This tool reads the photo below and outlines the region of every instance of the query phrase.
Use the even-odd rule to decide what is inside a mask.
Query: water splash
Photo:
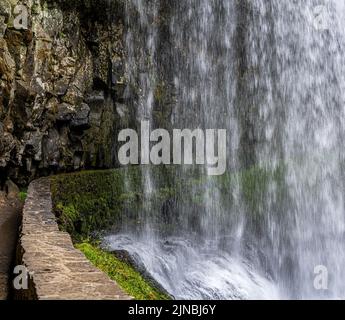
[[[279,299],[279,293],[273,282],[267,279],[265,275],[260,275],[254,270],[249,261],[241,257],[235,257],[228,253],[220,250],[211,243],[205,243],[203,247],[198,246],[192,241],[181,238],[170,238],[166,240],[159,239],[154,242],[133,237],[133,235],[116,235],[105,238],[105,242],[110,250],[125,250],[130,253],[137,264],[143,266],[174,298],[179,299],[199,300],[226,299],[238,300],[249,299]]]

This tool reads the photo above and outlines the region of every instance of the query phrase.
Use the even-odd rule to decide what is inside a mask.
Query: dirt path
[[[18,230],[19,219],[22,207],[21,203],[17,199],[13,198],[8,198],[4,193],[0,192],[0,300],[5,300],[8,296],[8,289],[9,275],[11,264],[12,264],[15,252]]]

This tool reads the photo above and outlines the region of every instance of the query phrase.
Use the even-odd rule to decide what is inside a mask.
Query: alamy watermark
[[[118,153],[118,158],[121,165],[139,165],[137,164],[147,165],[151,164],[156,165],[168,165],[172,164],[177,165],[207,165],[207,171],[208,175],[222,175],[226,172],[227,160],[227,130],[222,130],[208,129],[205,131],[201,129],[196,129],[193,131],[189,129],[179,130],[181,129],[174,129],[171,137],[169,132],[164,129],[156,129],[150,133],[150,125],[149,121],[141,121],[141,139],[139,148],[139,135],[134,129],[127,129],[123,130],[119,133],[118,140],[125,143],[120,149]]]
[[[315,266],[314,271],[315,278],[314,279],[314,286],[315,290],[321,291],[322,290],[328,290],[329,275],[327,266],[321,265],[317,265],[319,266]]]
[[[22,265],[19,265],[15,267],[13,272],[15,276],[15,277],[13,281],[13,286],[15,290],[28,290],[29,276],[32,275],[26,267]]]
[[[24,5],[22,4],[18,4],[13,7],[12,6],[7,0],[2,0],[3,3],[2,6],[4,8],[4,12],[0,12],[0,19],[4,21],[5,18],[9,19],[13,17],[13,27],[18,30],[27,30],[28,28],[29,14],[28,8]]]

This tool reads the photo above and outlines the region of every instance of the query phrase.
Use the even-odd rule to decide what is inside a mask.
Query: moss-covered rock
[[[137,214],[151,203],[150,209],[154,208],[159,212],[161,207],[166,200],[174,198],[179,190],[175,184],[173,176],[175,171],[171,168],[159,167],[152,169],[152,179],[157,181],[157,191],[151,194],[147,194],[145,188],[145,175],[140,167],[132,167],[112,170],[88,171],[84,171],[75,173],[58,175],[51,177],[51,187],[54,210],[59,222],[61,229],[70,233],[75,240],[89,237],[94,231],[98,231],[106,228],[124,220],[137,219]]]
[[[51,178],[51,188],[54,208],[60,227],[71,234],[74,239],[79,239],[83,237],[88,237],[93,231],[105,228],[121,218],[125,203],[130,207],[133,197],[131,193],[126,193],[124,186],[124,179],[130,176],[134,183],[140,185],[140,170],[133,168],[127,177],[124,170],[92,171],[58,175]]]
[[[84,242],[80,244],[76,245],[77,249],[81,250],[90,261],[99,269],[106,273],[110,278],[114,280],[130,295],[139,300],[166,300],[170,299],[168,296],[160,292],[154,288],[132,267],[128,264],[118,259],[112,254],[104,251],[92,244]]]
[[[77,240],[90,237],[93,232],[106,229],[113,226],[132,223],[137,227],[144,223],[143,218],[148,219],[154,224],[156,229],[166,233],[170,228],[179,227],[183,228],[188,227],[197,228],[198,217],[207,204],[205,194],[213,194],[213,188],[220,196],[220,207],[230,208],[234,201],[234,190],[238,189],[243,200],[248,217],[256,224],[260,224],[263,214],[268,209],[264,206],[269,186],[275,185],[277,195],[283,195],[284,166],[272,171],[257,167],[253,167],[239,172],[229,173],[219,177],[208,177],[197,169],[186,171],[176,166],[146,167],[132,166],[134,167],[100,171],[86,171],[75,173],[58,175],[51,178],[51,186],[53,198],[54,209],[60,225],[63,230],[68,232]],[[155,187],[154,192],[147,192],[147,173]],[[182,216],[181,208],[189,208],[188,217]]]

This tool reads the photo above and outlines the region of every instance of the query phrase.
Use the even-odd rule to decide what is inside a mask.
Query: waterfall
[[[218,180],[207,177],[207,167],[198,170],[197,175],[204,178],[201,194],[202,201],[196,207],[173,198],[180,222],[179,227],[165,234],[154,230],[153,207],[144,206],[140,219],[145,221],[146,227],[140,231],[127,227],[122,232],[105,237],[104,243],[114,250],[127,250],[173,297],[189,299],[278,299],[345,298],[345,261],[344,154],[342,144],[344,137],[345,58],[343,54],[345,42],[344,4],[342,0],[306,1],[253,0],[233,1],[186,0],[182,1],[156,0],[128,0],[127,5],[127,66],[129,83],[138,89],[139,95],[133,101],[138,120],[149,119],[153,127],[177,128],[228,129],[228,179]],[[156,191],[157,181],[148,166],[143,169],[142,182],[148,196]],[[328,290],[318,290],[315,286],[315,270],[319,265],[328,269]],[[196,170],[186,166],[176,170],[176,181]],[[191,193],[201,192],[196,186],[190,185]]]

